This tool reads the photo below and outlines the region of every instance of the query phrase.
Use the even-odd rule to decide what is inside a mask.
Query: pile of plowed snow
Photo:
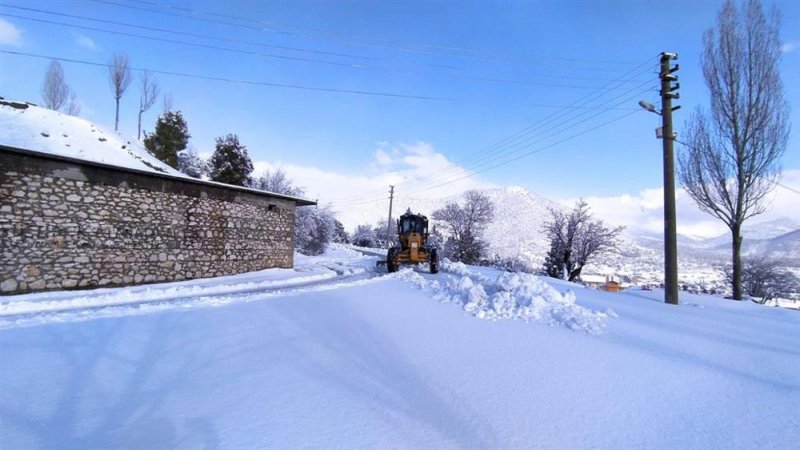
[[[504,272],[492,279],[476,271],[470,270],[466,265],[445,259],[440,267],[444,273],[440,279],[436,280],[427,279],[411,269],[402,270],[397,277],[420,288],[430,288],[434,293],[434,299],[444,302],[460,304],[464,311],[478,318],[491,320],[504,319],[514,319],[543,322],[553,326],[565,326],[569,329],[591,333],[601,332],[606,317],[616,315],[611,311],[603,312],[593,311],[575,303],[575,295],[571,290],[562,295],[554,288],[537,277],[526,273]]]

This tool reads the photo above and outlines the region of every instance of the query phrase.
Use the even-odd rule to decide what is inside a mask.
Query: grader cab
[[[394,272],[398,270],[400,264],[415,264],[428,262],[431,274],[439,273],[439,261],[437,249],[428,245],[428,220],[424,215],[411,213],[410,209],[397,220],[397,229],[399,245],[388,249],[386,265],[389,272]]]

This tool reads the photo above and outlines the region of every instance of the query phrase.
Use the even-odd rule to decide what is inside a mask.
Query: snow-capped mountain
[[[540,268],[549,244],[541,228],[550,217],[550,209],[568,210],[570,206],[561,204],[520,187],[481,190],[490,199],[495,207],[495,217],[484,234],[491,255],[523,261],[532,268]],[[614,275],[625,275],[649,282],[660,282],[664,270],[663,235],[641,234],[624,229],[619,239],[617,250],[600,256],[587,266],[586,272]],[[730,255],[730,239],[725,235],[705,240],[682,236],[678,238],[679,270],[681,281],[713,280],[722,276],[713,266],[728,262]],[[744,254],[764,254],[785,259],[792,264],[791,256],[800,254],[800,226],[788,218],[746,226],[743,233],[745,237]],[[393,219],[409,209],[428,216],[448,203],[461,201],[462,195],[437,198],[416,196],[412,199],[398,194],[394,202]],[[349,231],[361,224],[374,224],[387,218],[388,200],[380,203],[338,212],[339,219]],[[606,223],[610,228],[617,224]],[[800,258],[796,262],[800,267]]]

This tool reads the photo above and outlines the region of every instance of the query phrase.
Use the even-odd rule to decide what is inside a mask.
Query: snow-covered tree
[[[486,257],[487,244],[482,238],[482,233],[494,218],[494,208],[490,199],[478,191],[465,192],[463,206],[456,203],[450,203],[432,214],[432,218],[442,225],[447,233],[447,239],[444,246],[444,256],[468,264],[476,264]]]
[[[334,243],[349,244],[350,242],[350,238],[348,234],[345,230],[344,225],[338,220],[334,219],[334,226],[332,240]]]
[[[42,86],[41,91],[44,107],[53,110],[58,111],[65,106],[70,94],[70,90],[65,80],[65,76],[61,65],[58,60],[52,60],[47,70]]]
[[[317,255],[323,253],[330,242],[347,242],[347,236],[341,224],[336,220],[330,207],[298,207],[295,211],[296,216],[295,225],[295,247],[298,252],[307,255]],[[250,181],[250,187],[278,194],[300,197],[304,196],[304,190],[293,183],[280,168],[273,171],[266,171],[256,178]]]
[[[440,230],[439,231],[434,223],[431,227],[427,243],[428,246],[434,248],[442,248],[444,244],[445,240],[443,235]]]
[[[157,158],[174,168],[179,168],[178,154],[187,148],[188,141],[191,136],[188,131],[188,126],[180,111],[169,111],[159,116],[156,125],[154,133],[145,135],[144,146]]]
[[[229,134],[224,137],[216,138],[216,149],[210,160],[210,176],[211,180],[234,185],[245,186],[250,186],[250,175],[253,170],[253,165],[248,155],[246,146],[240,143],[237,135],[233,134]]]
[[[335,230],[335,219],[332,212],[329,207],[301,207],[296,209],[295,240],[295,247],[298,252],[307,255],[318,255],[323,253],[334,236]]]
[[[388,242],[397,243],[397,226],[396,219],[393,218],[390,224],[388,223],[388,219],[379,221],[376,225],[374,229],[375,238],[377,242],[377,247],[383,248],[388,247]]]
[[[208,162],[198,155],[195,149],[192,148],[185,150],[178,153],[178,170],[194,178],[201,178],[208,173]]]
[[[302,188],[295,186],[282,169],[278,168],[273,171],[267,170],[251,181],[251,187],[255,189],[292,196],[301,196],[305,193]]]
[[[352,235],[352,241],[353,245],[362,247],[375,248],[379,247],[375,231],[370,224],[366,224],[362,225],[358,225]]]
[[[555,209],[551,209],[551,220],[545,223],[543,228],[550,242],[550,248],[546,256],[543,268],[548,276],[573,281],[579,278],[583,268],[593,256],[616,247],[616,239],[624,227],[619,227],[612,229],[605,227],[602,221],[593,219],[586,202],[580,200],[569,214]]]

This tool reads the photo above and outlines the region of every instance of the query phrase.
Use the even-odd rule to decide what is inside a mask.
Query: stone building
[[[159,282],[228,275],[269,268],[291,268],[293,264],[295,207],[316,204],[304,199],[194,179],[174,174],[125,167],[29,149],[0,145],[0,291],[5,294],[39,291]]]

